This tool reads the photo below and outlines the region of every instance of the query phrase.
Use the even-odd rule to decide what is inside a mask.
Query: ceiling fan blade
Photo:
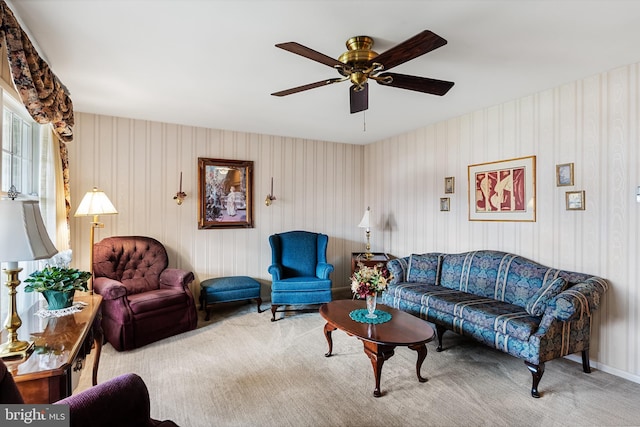
[[[350,96],[350,113],[352,114],[360,112],[368,109],[368,83],[364,83],[364,86],[362,90],[358,91],[354,90],[358,87],[356,85],[352,85],[349,90]]]
[[[392,81],[389,83],[384,83],[384,81],[378,81],[381,85],[422,92],[440,96],[444,95],[454,86],[454,82],[440,80],[416,76],[393,73],[383,73],[377,76],[381,78],[388,77],[392,77]]]
[[[336,59],[323,54],[300,44],[296,42],[287,42],[285,43],[276,44],[275,46],[282,49],[299,55],[334,68],[337,66],[340,67],[346,65]]]
[[[368,62],[369,64],[378,63],[384,65],[384,70],[388,70],[396,66],[413,59],[447,44],[445,39],[428,30],[422,32],[399,44],[382,53]]]
[[[334,78],[330,79],[327,79],[320,81],[289,89],[273,93],[271,95],[280,97],[320,87],[335,83],[341,82],[345,80],[345,78]]]

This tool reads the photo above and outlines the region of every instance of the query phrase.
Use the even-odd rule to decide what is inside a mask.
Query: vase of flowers
[[[370,318],[377,318],[375,312],[377,301],[377,294],[387,288],[388,282],[393,277],[383,264],[378,264],[370,267],[358,262],[358,268],[351,277],[351,288],[353,293],[360,298],[365,298],[368,313],[365,317]]]

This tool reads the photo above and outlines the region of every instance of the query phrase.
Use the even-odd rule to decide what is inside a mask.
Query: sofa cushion
[[[441,265],[441,276],[439,284],[446,287],[517,305],[524,308],[533,294],[548,281],[558,276],[558,270],[549,268],[527,259],[516,255],[497,251],[476,251],[464,253],[444,255]]]
[[[428,253],[426,254],[412,254],[409,259],[407,277],[408,282],[422,283],[434,285],[437,284],[439,273],[439,265],[440,253]]]
[[[387,262],[386,266],[388,270],[391,274],[393,276],[390,283],[397,283],[406,281],[406,276],[408,268],[408,261],[409,257],[405,257],[403,258],[399,258],[393,259]]]
[[[549,303],[552,300],[560,293],[564,290],[567,284],[566,279],[559,277],[552,280],[550,280],[541,287],[530,298],[525,306],[525,310],[530,314],[536,316],[542,316],[546,310]]]
[[[389,287],[387,293],[395,300],[405,301],[418,304],[422,307],[420,311],[438,317],[437,313],[444,313],[451,314],[455,319],[454,324],[461,325],[468,322],[474,324],[473,329],[497,331],[504,335],[511,336],[526,341],[538,329],[540,318],[532,316],[519,306],[485,297],[481,297],[465,292],[433,285],[410,283],[402,283]]]

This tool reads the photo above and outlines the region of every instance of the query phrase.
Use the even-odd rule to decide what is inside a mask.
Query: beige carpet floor
[[[255,304],[229,304],[219,306],[207,323],[199,311],[198,329],[131,351],[118,353],[108,344],[103,348],[98,377],[100,382],[127,372],[135,372],[143,378],[149,388],[152,416],[158,419],[171,419],[182,427],[227,426],[623,426],[640,425],[640,385],[594,369],[591,374],[583,374],[580,364],[564,359],[548,362],[540,386],[543,397],[537,400],[530,396],[531,376],[522,361],[480,345],[451,333],[445,335],[446,352],[436,353],[434,343],[427,344],[429,352],[421,373],[430,380],[419,384],[415,374],[416,353],[406,348],[397,348],[394,356],[385,362],[382,372],[382,398],[373,398],[374,379],[370,361],[364,353],[361,342],[340,331],[333,332],[334,356],[326,358],[327,345],[323,332],[324,322],[318,313],[289,314],[285,319],[271,323],[269,310],[258,315]],[[85,369],[76,392],[90,386],[90,369]]]

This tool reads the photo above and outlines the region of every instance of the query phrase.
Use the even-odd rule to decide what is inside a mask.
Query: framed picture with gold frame
[[[556,186],[560,187],[561,186],[574,186],[574,163],[567,163],[565,164],[560,164],[556,165]]]
[[[469,202],[469,221],[536,221],[536,187],[535,183],[536,171],[536,155],[505,160],[478,164],[468,166]]]
[[[454,194],[455,190],[455,177],[445,177],[444,182],[444,193],[447,194]]]
[[[207,158],[198,158],[198,229],[230,228],[253,228],[252,196],[253,190],[253,161],[228,160]]]
[[[450,211],[450,198],[440,198],[440,211]]]
[[[585,191],[567,191],[566,194],[566,210],[585,210]]]

